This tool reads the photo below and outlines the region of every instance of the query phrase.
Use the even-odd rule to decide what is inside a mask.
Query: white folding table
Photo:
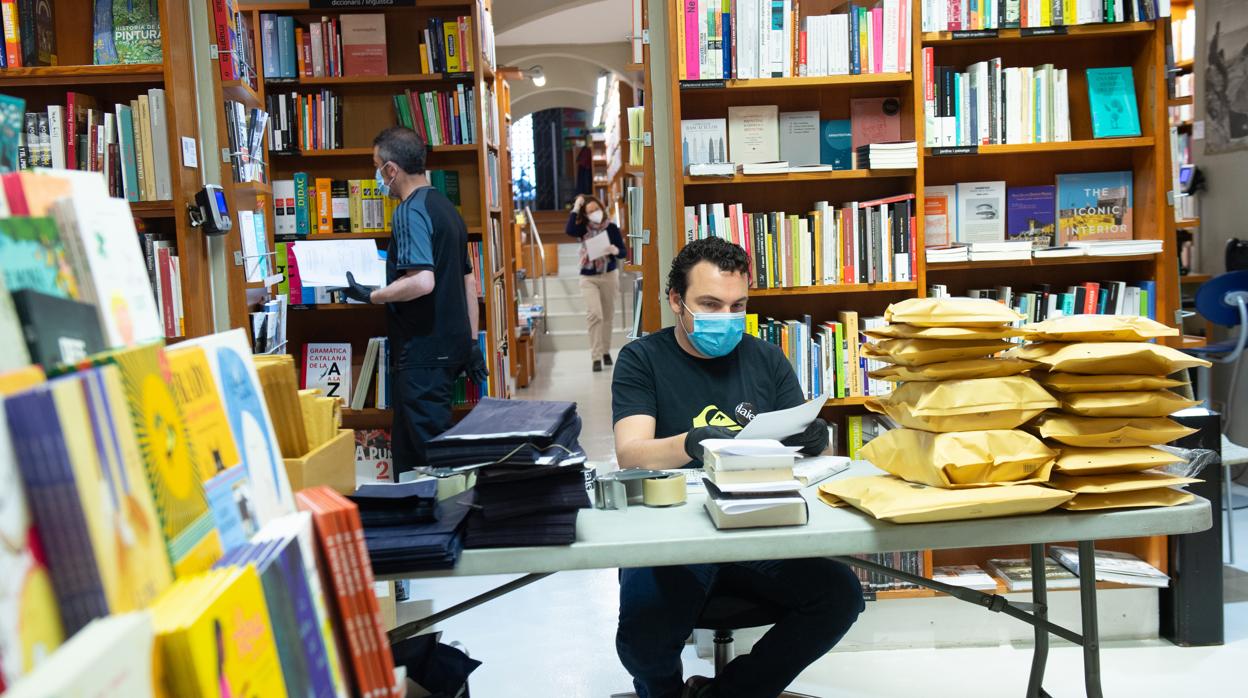
[[[880,521],[850,508],[833,508],[819,501],[814,487],[804,490],[811,512],[807,526],[725,531],[716,530],[702,506],[702,495],[692,495],[688,504],[670,508],[630,507],[626,510],[582,510],[578,517],[576,542],[570,546],[530,547],[465,550],[454,569],[381,575],[379,579],[408,579],[520,573],[525,576],[427,617],[397,627],[389,633],[392,642],[409,637],[437,623],[559,571],[815,557],[829,557],[942,592],[1034,625],[1036,635],[1027,698],[1048,696],[1042,687],[1050,633],[1082,646],[1087,698],[1101,698],[1095,579],[1092,575],[1094,540],[1194,533],[1211,527],[1210,503],[1201,498],[1182,506],[1081,513],[1054,511],[1036,515],[918,524],[896,524]],[[1012,602],[1001,596],[943,584],[848,556],[897,551],[1019,545],[1030,545],[1034,585],[1031,604]],[[1044,567],[1045,543],[1078,541],[1080,564],[1081,629],[1079,633],[1048,622]],[[857,464],[838,478],[876,471],[867,464]]]

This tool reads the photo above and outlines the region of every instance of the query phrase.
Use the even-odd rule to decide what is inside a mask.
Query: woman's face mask
[[[588,218],[593,224],[597,225],[601,224],[604,219],[604,213],[600,210],[594,210],[588,214]]]

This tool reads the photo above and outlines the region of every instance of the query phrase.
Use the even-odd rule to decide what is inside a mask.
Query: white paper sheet
[[[584,239],[588,259],[593,260],[607,256],[610,245],[609,235],[603,233],[591,236],[587,235]]]
[[[729,494],[745,494],[784,493],[800,491],[803,486],[801,482],[795,479],[791,480],[757,483],[717,484],[718,489],[722,492]]]
[[[300,241],[294,245],[301,281],[304,286],[347,287],[346,273],[351,272],[358,283],[367,286],[380,287],[385,285],[385,262],[380,258],[375,242],[371,240]]]
[[[812,486],[848,469],[850,464],[850,458],[842,456],[817,456],[798,459],[793,468],[794,474],[805,481],[807,487]]]
[[[737,439],[782,439],[801,432],[817,417],[828,397],[823,396],[789,409],[759,414],[737,434]],[[300,258],[300,269],[302,274],[302,258]]]
[[[795,497],[788,497],[764,498],[722,499],[718,500],[720,508],[726,515],[739,515],[767,509],[779,506],[790,506],[794,503]]]
[[[775,439],[766,438],[760,439],[738,438],[734,439],[706,439],[701,443],[706,450],[722,455],[739,456],[755,456],[788,455],[797,453],[801,448],[785,446]]]

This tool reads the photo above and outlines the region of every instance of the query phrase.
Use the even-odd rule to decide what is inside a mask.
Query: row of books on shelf
[[[295,238],[313,234],[352,233],[390,233],[393,212],[398,203],[396,199],[382,194],[374,179],[341,179],[310,177],[307,173],[296,172],[291,179],[276,180],[273,184],[275,213],[275,236],[285,239]],[[458,210],[462,209],[459,174],[457,170],[426,170],[430,183],[448,198]]]
[[[924,563],[925,553],[921,551],[900,551],[900,552],[852,555],[856,558],[882,565],[918,576],[924,576]],[[877,572],[859,567],[852,567],[858,578],[864,594],[871,595],[879,592],[918,589],[922,588],[917,585]]]
[[[269,112],[256,108],[249,108],[240,102],[227,100],[224,105],[225,120],[233,181],[238,182],[262,182],[266,173],[262,155],[265,151],[264,138],[269,128]]]
[[[776,78],[882,73],[908,73],[911,68],[911,0],[881,0],[871,7],[849,5],[844,13],[802,15],[798,1],[739,0],[733,3],[705,2],[682,2],[677,21],[678,75],[681,80]]]
[[[325,486],[292,493],[283,457],[299,457],[278,449],[285,436],[269,413],[284,413],[276,399],[295,403],[290,423],[308,424],[290,372],[286,395],[251,354],[243,330],[189,340],[167,350],[152,342],[94,355],[45,373],[35,366],[8,372],[0,382],[5,429],[0,430],[0,448],[13,457],[0,459],[5,480],[18,488],[3,503],[5,521],[16,527],[9,571],[1,581],[6,617],[35,619],[0,632],[0,677],[14,696],[81,691],[85,685],[114,696],[198,695],[208,686],[223,694],[396,696],[395,677],[356,505]]]
[[[824,119],[818,110],[781,112],[777,105],[728,106],[728,118],[682,119],[681,124],[682,166],[692,176],[732,176],[739,167],[746,174],[762,173],[748,165],[770,165],[776,171],[775,162],[785,162],[789,171],[845,170],[866,167],[856,159],[857,151],[865,145],[901,142],[901,102],[896,97],[858,98],[849,100],[850,119]]]
[[[883,317],[860,317],[856,311],[837,312],[837,319],[814,324],[809,314],[798,320],[780,320],[751,313],[746,315],[746,333],[778,346],[790,361],[806,399],[826,396],[831,399],[888,394],[892,389],[890,383],[869,377],[868,373],[884,366],[882,362],[866,358],[861,351],[863,340],[860,331],[884,325]]]
[[[478,293],[478,297],[484,297],[486,287],[489,280],[484,275],[485,264],[484,255],[484,246],[481,241],[473,240],[468,241],[468,258],[472,268],[472,272]]]
[[[432,146],[470,144],[476,143],[477,123],[475,93],[473,87],[458,83],[454,91],[437,91],[415,92],[409,89],[392,97],[397,123],[415,130],[427,144]]]
[[[486,195],[486,205],[492,209],[500,209],[502,204],[502,186],[499,154],[492,150],[486,150],[486,169],[485,173],[486,181],[485,191]]]
[[[926,187],[924,191],[925,243],[928,247],[946,247],[956,243],[992,243],[1029,241],[1038,249],[1084,242],[1129,241],[1133,239],[1133,171],[1057,174],[1054,185],[1008,187],[1004,181],[972,182]]]
[[[1175,99],[1193,96],[1195,91],[1195,75],[1191,73],[1172,76],[1171,85],[1170,96]],[[1184,106],[1192,106],[1190,105],[1181,105]]]
[[[964,72],[952,67],[934,65],[933,48],[924,48],[924,109],[928,147],[1055,142],[1071,141],[1071,119],[1069,101],[1069,72],[1049,64],[1032,67],[1003,67],[1001,58],[973,63]],[[1090,68],[1085,71],[1091,120],[1093,138],[1136,137],[1141,135],[1140,116],[1136,99],[1133,69],[1129,66]]]
[[[253,33],[248,12],[240,10],[238,0],[211,0],[211,7],[214,37],[217,50],[217,62],[221,80],[226,81],[238,81],[256,88],[258,83],[256,68],[255,45],[252,39]]]
[[[0,260],[5,288],[15,296],[31,295],[24,303],[30,311],[26,320],[31,326],[57,327],[67,332],[65,341],[30,348],[39,352],[40,358],[83,355],[95,351],[182,334],[179,261],[172,245],[158,236],[144,235],[142,249],[129,204],[125,200],[108,197],[103,175],[50,171],[46,174],[26,172],[2,175],[8,212],[0,220]],[[5,331],[5,336],[30,338],[31,333]]]
[[[1049,284],[1037,284],[1031,291],[1020,291],[1007,285],[990,288],[968,289],[965,295],[975,298],[987,298],[999,301],[1023,314],[1026,322],[1039,322],[1054,317],[1082,314],[1103,314],[1140,316],[1156,319],[1156,285],[1155,281],[1127,282],[1110,280],[1095,282],[1091,281],[1070,286],[1061,292]],[[946,285],[935,284],[928,287],[928,296],[938,298],[950,296]]]
[[[938,566],[932,569],[932,579],[948,584],[976,590],[991,591],[998,589],[1001,582],[1009,592],[1030,592],[1034,585],[1031,560],[1026,558],[990,558],[984,562],[987,570],[977,564]],[[1127,552],[1095,550],[1095,580],[1142,586],[1167,587],[1170,580],[1167,575],[1138,557]],[[1049,549],[1049,556],[1043,560],[1046,589],[1054,590],[1079,588],[1077,549],[1055,546]]]
[[[243,209],[236,211],[236,216],[244,263],[246,282],[251,283],[260,282],[269,277],[272,266],[268,247],[267,226],[265,211],[258,210]]]
[[[838,207],[826,201],[816,202],[813,210],[803,214],[745,212],[741,204],[702,204],[684,207],[685,242],[708,237],[719,237],[744,247],[751,261],[754,287],[762,289],[820,285],[909,281],[916,278],[914,194],[906,194],[870,201],[845,203]]]
[[[982,2],[963,0],[922,0],[922,28],[923,32],[981,30],[1015,28],[1037,28],[1091,24],[1150,21],[1169,15],[1170,0],[1001,0]]]
[[[12,124],[19,135],[17,166],[22,169],[37,167],[89,171],[104,173],[108,194],[134,201],[168,201],[172,195],[166,101],[165,89],[151,88],[126,104],[117,103],[111,111],[100,109],[95,97],[75,92],[66,92],[66,105],[50,104],[41,111],[25,112],[20,123]],[[7,103],[15,116],[22,116],[24,108],[22,100],[6,97]]]
[[[268,124],[270,140],[274,153],[293,154],[308,150],[325,150],[343,148],[342,100],[337,94],[329,90],[320,90],[312,93],[282,92],[266,94],[266,106],[269,113],[273,115]]]
[[[16,68],[54,65],[56,61],[56,35],[53,2],[49,0],[11,0],[0,5],[0,21],[3,31],[3,40],[0,44],[0,68]]]

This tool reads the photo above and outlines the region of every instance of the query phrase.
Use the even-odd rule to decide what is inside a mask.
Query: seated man
[[[621,569],[620,612],[616,649],[641,698],[770,698],[780,694],[803,669],[831,649],[846,633],[864,607],[859,579],[847,566],[824,558]],[[615,367],[612,390],[616,453],[621,468],[675,468],[700,466],[703,439],[733,437],[754,414],[792,407],[803,402],[803,395],[793,369],[778,347],[744,334],[744,312],[748,296],[749,264],[744,249],[716,237],[690,243],[674,258],[668,280],[668,300],[678,325],[632,342],[621,350]],[[712,681],[697,676],[682,684],[681,651],[710,588],[719,580],[786,611],[749,654],[737,657]],[[827,423],[819,418],[802,433],[784,441],[810,455],[821,453],[828,445]]]

